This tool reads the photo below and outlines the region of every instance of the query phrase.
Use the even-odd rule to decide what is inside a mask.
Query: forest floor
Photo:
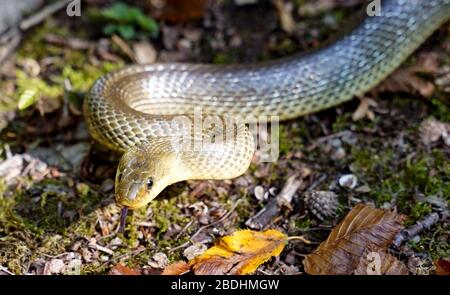
[[[364,98],[356,99],[334,108],[280,124],[279,159],[272,163],[254,163],[242,177],[228,181],[188,181],[171,186],[147,207],[129,214],[125,231],[117,233],[120,209],[114,202],[114,178],[118,158],[92,141],[86,130],[81,107],[84,96],[96,78],[107,72],[133,62],[172,62],[247,63],[272,59],[316,48],[335,35],[355,17],[362,1],[286,1],[287,5],[278,9],[265,1],[243,6],[223,2],[211,5],[199,20],[197,11],[192,11],[192,20],[183,20],[184,16],[159,14],[164,19],[153,23],[147,18],[145,24],[127,20],[128,26],[118,26],[105,12],[111,1],[90,1],[82,9],[82,16],[68,18],[63,10],[26,32],[19,49],[0,67],[0,273],[60,273],[65,269],[80,267],[82,274],[108,273],[118,262],[150,274],[168,262],[178,261],[209,246],[220,237],[250,226],[249,221],[278,194],[291,178],[300,182],[291,204],[261,227],[278,229],[289,235],[302,235],[313,243],[290,243],[279,257],[258,268],[258,274],[303,274],[302,258],[315,249],[353,206],[361,202],[405,214],[407,227],[432,213],[447,211],[450,198],[450,138],[440,130],[450,122],[449,94],[450,90],[450,30],[448,25],[441,28],[393,75]],[[411,273],[427,274],[433,271],[433,260],[450,257],[449,220],[444,218],[401,247],[396,254],[407,266]],[[338,209],[323,218],[305,200],[304,194],[318,191],[335,192],[339,202]],[[355,186],[339,183],[343,176],[357,182]],[[140,6],[140,11],[147,12],[149,7]],[[336,3],[321,7],[320,3]]]

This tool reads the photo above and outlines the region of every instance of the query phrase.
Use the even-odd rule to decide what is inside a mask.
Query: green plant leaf
[[[34,104],[37,100],[37,96],[38,90],[37,88],[33,88],[29,89],[26,89],[19,97],[18,106],[19,110],[23,110],[29,107]]]
[[[125,19],[128,12],[129,8],[127,4],[120,2],[118,2],[113,5],[109,7],[102,10],[101,12],[101,16],[102,16],[109,19],[119,21],[119,22],[124,20]]]
[[[122,37],[126,39],[130,39],[134,38],[136,33],[134,27],[130,25],[123,25],[123,24],[117,26],[117,31]]]
[[[117,31],[117,25],[113,24],[107,24],[102,30],[103,34],[108,35],[106,36],[111,36],[113,34]]]
[[[125,14],[124,19],[127,23],[131,23],[136,22],[136,21],[140,16],[144,16],[142,12],[137,8],[133,7],[129,7]]]
[[[108,22],[102,30],[105,35],[109,36],[117,32],[125,39],[133,39],[141,36],[144,37],[150,33],[150,37],[154,38],[158,36],[159,28],[158,23],[153,19],[144,14],[139,8],[129,6],[121,1],[111,6],[102,10],[99,15],[102,17]]]
[[[140,15],[136,20],[140,27],[145,30],[149,32],[155,37],[156,37],[159,29],[157,22],[155,21],[151,18],[147,17],[144,15]]]

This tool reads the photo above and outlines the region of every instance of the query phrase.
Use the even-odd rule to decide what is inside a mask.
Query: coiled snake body
[[[175,182],[190,179],[222,179],[238,177],[248,169],[254,150],[254,142],[251,134],[244,125],[227,121],[224,117],[251,116],[278,116],[280,120],[286,120],[334,106],[369,90],[381,81],[403,62],[429,35],[450,18],[450,0],[388,0],[382,2],[381,16],[367,17],[358,28],[330,46],[305,56],[296,56],[272,62],[249,65],[243,65],[165,64],[135,65],[107,74],[95,82],[85,100],[84,113],[89,131],[95,139],[113,149],[125,152],[119,163],[116,179],[116,200],[124,206],[134,209],[144,206],[154,198],[167,186]],[[200,149],[190,148],[176,143],[183,137],[193,143],[209,134],[203,130],[193,131],[193,115],[199,107],[203,116],[216,114],[231,133],[228,141],[204,141]]]

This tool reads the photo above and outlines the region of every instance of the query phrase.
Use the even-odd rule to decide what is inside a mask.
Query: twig
[[[332,226],[323,226],[319,227],[315,227],[302,229],[298,229],[299,232],[303,232],[318,231],[330,231],[332,230]]]
[[[66,6],[71,0],[60,0],[56,2],[48,5],[43,8],[35,14],[21,21],[19,26],[21,30],[25,31],[34,26],[38,24],[53,14]]]
[[[100,251],[110,255],[112,256],[114,255],[114,251],[106,247],[96,244],[94,244],[90,243],[88,246],[96,249]]]
[[[190,242],[194,238],[204,230],[215,225],[220,223],[227,219],[234,211],[242,200],[240,199],[239,199],[230,210],[226,213],[218,220],[214,222],[204,226],[200,227],[190,238],[190,240],[180,245],[169,250],[168,252],[171,253],[179,249],[186,247]]]
[[[439,214],[437,213],[433,213],[429,215],[420,220],[415,224],[397,234],[397,235],[394,240],[393,245],[393,246],[398,248],[400,246],[404,243],[410,240],[416,236],[421,232],[426,229],[428,230],[429,229],[435,224],[439,221]]]
[[[138,247],[138,248],[132,251],[130,252],[132,253],[127,253],[120,255],[116,257],[113,257],[110,259],[101,264],[101,268],[102,267],[109,263],[113,263],[113,262],[117,261],[126,257],[132,257],[141,253],[145,251],[146,249],[146,247]]]
[[[343,137],[347,135],[352,135],[353,133],[352,131],[348,130],[344,130],[342,131],[328,135],[321,137],[314,141],[311,145],[307,147],[307,150],[310,151],[316,148],[319,144],[323,143],[332,139]]]
[[[295,240],[299,240],[307,244],[311,244],[311,241],[310,241],[306,239],[302,236],[291,236],[287,238],[287,241]]]
[[[48,43],[53,44],[58,46],[67,47],[76,50],[87,50],[94,47],[95,45],[93,42],[77,38],[68,38],[68,39],[52,34],[47,34],[44,38],[44,40]]]
[[[7,268],[0,265],[0,272],[3,272],[10,275],[15,275],[15,274],[7,269]]]
[[[142,227],[154,227],[155,225],[155,223],[153,222],[147,222],[143,221],[145,222],[133,222],[132,225],[134,225]]]
[[[314,190],[316,188],[324,181],[327,179],[327,175],[325,174],[321,174],[319,178],[312,183],[312,184],[305,190],[309,192]]]
[[[113,35],[111,39],[112,39],[113,43],[117,45],[133,62],[136,62],[136,57],[133,51],[125,41],[117,35]]]
[[[293,197],[299,188],[302,182],[303,181],[299,180],[297,175],[289,177],[281,191],[277,196],[277,197],[270,200],[267,205],[254,216],[247,220],[245,224],[251,228],[256,229],[261,229],[265,227],[272,219],[278,215],[283,207],[289,207],[292,202]]]
[[[190,220],[177,235],[175,238],[175,240],[178,240],[185,231],[193,224],[194,220]]]
[[[43,253],[42,255],[48,258],[55,259],[62,257],[66,255],[70,254],[70,252],[63,252],[65,253],[61,253],[57,255],[51,255]]]
[[[5,34],[5,35],[0,36],[0,64],[10,55],[19,44],[21,40],[22,36],[22,34],[16,29],[12,29],[6,33]]]
[[[16,49],[22,39],[22,35],[20,31],[25,31],[38,24],[47,18],[54,13],[65,7],[71,0],[61,0],[54,3],[48,5],[43,8],[35,14],[21,21],[18,28],[15,26],[12,28],[2,36],[0,36],[0,43],[2,46],[0,52],[0,64]],[[7,37],[7,43],[5,40]]]

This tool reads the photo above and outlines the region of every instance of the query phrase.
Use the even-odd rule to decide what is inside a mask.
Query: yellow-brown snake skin
[[[84,115],[91,135],[101,143],[113,149],[125,152],[119,164],[116,180],[116,197],[119,204],[134,209],[145,206],[167,186],[175,182],[191,179],[222,179],[238,177],[248,169],[254,150],[253,137],[244,125],[226,121],[226,116],[278,116],[280,120],[286,120],[334,106],[346,101],[371,89],[393,71],[439,27],[450,18],[450,0],[382,0],[380,16],[367,17],[355,30],[330,46],[310,54],[264,63],[249,65],[215,65],[176,63],[141,65],[130,66],[102,77],[95,82],[85,100]],[[174,144],[182,138],[194,143],[211,135],[207,130],[192,132],[193,116],[196,109],[201,109],[202,116],[217,115],[230,134],[225,141],[206,140],[199,148],[188,148],[184,145]]]

